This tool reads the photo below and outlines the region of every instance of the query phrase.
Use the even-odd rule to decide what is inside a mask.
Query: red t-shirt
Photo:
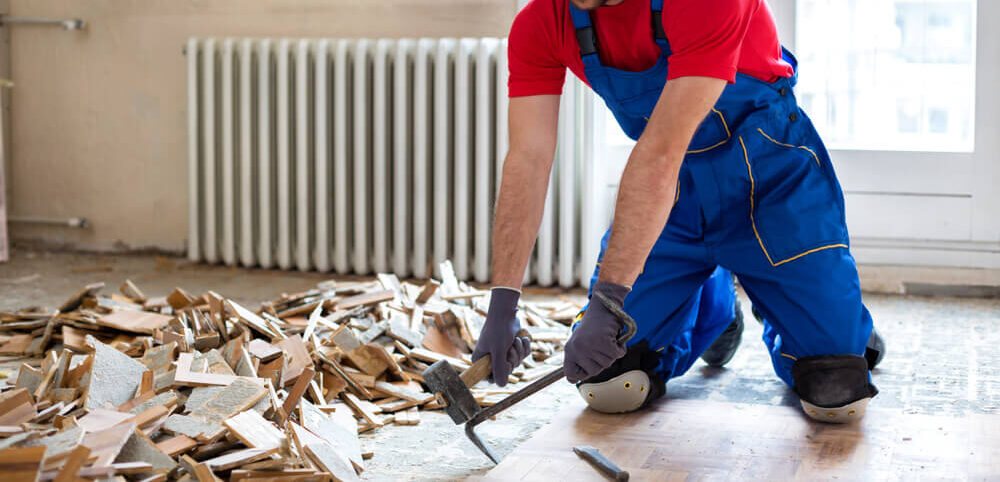
[[[781,49],[773,17],[765,0],[665,0],[662,13],[663,27],[671,49],[668,80],[685,76],[706,76],[734,82],[737,71],[769,82],[792,75],[793,68],[781,58]],[[515,18],[509,37],[508,58],[510,74],[508,85],[510,97],[562,93],[566,68],[585,81],[584,68],[567,0],[531,0]],[[626,0],[619,5],[599,7],[591,13],[603,65],[629,71],[641,71],[653,67],[661,53],[652,35],[650,0]]]

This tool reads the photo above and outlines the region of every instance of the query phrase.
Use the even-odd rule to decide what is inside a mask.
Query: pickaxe
[[[465,431],[468,438],[496,465],[500,460],[475,432],[475,427],[520,401],[550,385],[564,376],[562,367],[557,368],[525,387],[510,395],[494,405],[485,409],[480,408],[469,388],[487,376],[491,369],[491,359],[489,354],[479,359],[469,368],[460,374],[445,360],[438,361],[422,373],[424,380],[456,424],[465,423]],[[618,343],[624,343],[633,337],[637,328],[635,321],[619,306],[600,293],[595,293],[596,298],[622,321],[626,329],[618,337]]]

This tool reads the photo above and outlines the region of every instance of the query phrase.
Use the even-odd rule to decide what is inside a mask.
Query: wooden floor
[[[1000,415],[972,415],[962,418],[915,415],[871,407],[862,422],[850,425],[832,425],[808,421],[797,407],[673,399],[664,401],[642,412],[625,415],[604,415],[585,409],[582,400],[567,406],[555,419],[507,457],[481,480],[572,481],[607,480],[571,451],[573,445],[591,445],[629,473],[633,480],[824,480],[1000,480]],[[504,423],[502,419],[486,423]]]

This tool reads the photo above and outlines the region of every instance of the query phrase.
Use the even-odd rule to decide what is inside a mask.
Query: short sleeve
[[[509,71],[508,88],[509,97],[517,97],[537,95],[561,95],[567,69],[558,59],[556,54],[557,50],[554,13],[542,9],[544,2],[532,1],[522,9],[516,17],[511,28],[508,43],[508,67]]]
[[[760,4],[757,0],[672,0],[665,9],[663,16],[665,29],[672,50],[668,80],[688,76],[700,76],[717,78],[734,83],[743,42],[753,15]]]

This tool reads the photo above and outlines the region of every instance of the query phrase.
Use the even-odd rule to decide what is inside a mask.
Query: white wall
[[[16,86],[11,96],[12,150],[8,179],[10,215],[60,217],[83,216],[92,222],[90,229],[73,229],[12,223],[12,238],[95,250],[162,249],[182,251],[187,236],[186,77],[182,48],[188,36],[313,37],[380,37],[505,36],[517,7],[513,0],[10,0],[11,16],[78,17],[90,24],[84,32],[67,32],[52,27],[4,26],[0,31],[12,30],[10,52],[12,75]]]

